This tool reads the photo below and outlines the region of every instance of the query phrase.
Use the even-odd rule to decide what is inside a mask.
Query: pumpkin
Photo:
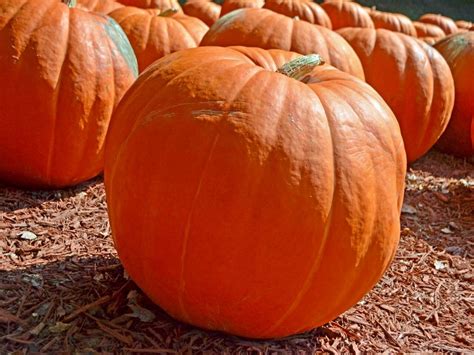
[[[472,22],[461,20],[457,20],[459,21],[455,21],[455,23],[458,28],[459,29],[463,29],[470,30],[473,26]]]
[[[366,80],[385,100],[397,117],[405,144],[408,161],[413,162],[427,152],[436,142],[448,124],[454,101],[454,82],[447,63],[439,53],[427,44],[412,37],[403,34],[382,29],[369,29],[351,28],[338,31],[352,46],[359,56],[363,66]]]
[[[123,29],[129,39],[137,58],[140,72],[144,70],[152,63],[158,59],[170,53],[183,49],[197,47],[202,38],[209,28],[200,20],[196,18],[180,14],[175,15],[174,11],[170,10],[160,13],[160,10],[150,9],[142,9],[134,7],[125,7],[109,13]]]
[[[425,14],[419,18],[419,21],[422,22],[435,25],[441,28],[446,35],[448,35],[453,34],[458,32],[458,28],[455,23],[451,18],[437,14]]]
[[[119,8],[123,6],[123,5],[113,0],[77,0],[77,8],[100,13],[107,14],[114,10]]]
[[[359,78],[364,79],[363,71],[360,61],[350,45],[338,34],[324,27],[293,19],[266,9],[239,9],[230,14],[220,18],[210,29],[202,39],[201,46],[229,46],[236,45],[252,47],[259,47],[265,49],[280,49],[305,54],[318,53],[330,64]]]
[[[178,1],[179,0],[116,0],[126,6],[142,8],[147,9],[158,9],[164,11],[170,9],[174,9],[179,11],[177,12],[182,12],[182,9]]]
[[[428,44],[432,46],[433,45],[442,39],[444,37],[431,37],[427,36],[429,37],[423,37],[419,38],[419,39]]]
[[[105,138],[112,112],[123,95],[137,75],[136,60],[127,38],[119,26],[112,19],[105,16],[69,7],[59,0],[2,0],[0,4],[0,90],[0,180],[9,184],[31,188],[57,188],[76,184],[98,175],[103,170],[103,150]]]
[[[264,7],[265,8],[290,17],[297,17],[301,20],[320,25],[332,29],[331,21],[325,11],[317,4],[309,0],[266,0]]]
[[[455,101],[451,119],[446,130],[437,143],[437,148],[445,152],[461,156],[474,156],[474,89],[472,83],[474,67],[474,32],[466,32],[468,33],[457,34],[446,38],[435,44],[435,47],[446,60],[453,74],[455,85]]]
[[[211,26],[220,16],[221,6],[211,1],[201,0],[195,1],[188,1],[183,7],[183,11],[186,15],[198,18],[206,24],[206,25]]]
[[[221,16],[223,16],[232,11],[243,8],[262,8],[264,4],[264,0],[224,0],[222,4],[221,12]]]
[[[354,2],[333,0],[322,3],[321,6],[326,12],[330,19],[334,30],[345,27],[361,27],[374,28],[374,24],[368,12],[360,5]]]
[[[149,297],[176,319],[201,327],[253,338],[280,337],[304,331],[326,323],[354,305],[380,278],[394,256],[399,238],[399,220],[403,194],[406,163],[402,140],[396,119],[381,97],[368,85],[354,77],[327,65],[318,66],[319,56],[300,57],[274,72],[274,65],[261,67],[246,51],[219,47],[200,47],[174,53],[158,61],[137,80],[115,113],[107,141],[105,179],[108,208],[114,240],[121,261],[130,276]]]
[[[417,33],[416,29],[411,20],[406,16],[402,14],[394,13],[383,12],[375,10],[371,10],[369,14],[374,24],[375,28],[383,28],[389,30],[406,34],[412,36],[416,37]]]
[[[425,23],[417,21],[413,21],[413,24],[416,30],[417,34],[417,36],[421,38],[426,37],[445,37],[445,34],[443,30],[439,27],[435,25],[427,23]]]

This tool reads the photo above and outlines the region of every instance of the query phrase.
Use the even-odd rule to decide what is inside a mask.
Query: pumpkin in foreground
[[[338,31],[351,45],[359,56],[363,66],[366,80],[384,99],[394,112],[399,122],[409,163],[413,162],[426,153],[437,141],[447,126],[454,105],[454,83],[449,67],[443,57],[434,49],[424,42],[407,35],[382,29],[346,28]]]
[[[403,195],[406,164],[402,138],[395,117],[383,100],[371,87],[353,76],[326,65],[318,66],[319,56],[300,57],[284,66],[282,59],[292,60],[296,54],[245,48],[200,47],[170,54],[155,63],[139,77],[117,109],[107,138],[105,180],[108,208],[115,244],[125,269],[146,294],[176,319],[202,327],[254,338],[281,337],[311,329],[333,319],[359,301],[378,281],[394,256],[399,238],[399,218]],[[283,68],[282,73],[275,72],[276,67]]]
[[[455,84],[455,101],[451,119],[446,130],[437,143],[437,148],[445,152],[461,156],[470,156],[474,155],[474,88],[472,83],[474,72],[474,32],[468,32],[450,36],[436,43],[435,47],[446,60],[452,72]]]
[[[62,187],[75,184],[96,176],[103,170],[103,148],[110,117],[116,105],[137,75],[136,59],[125,35],[115,21],[108,17],[69,7],[58,0],[2,0],[0,4],[0,135],[0,180],[12,184],[30,187]]]

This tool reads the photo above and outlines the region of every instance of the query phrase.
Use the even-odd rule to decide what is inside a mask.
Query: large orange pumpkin
[[[463,20],[459,20],[454,22],[457,24],[455,25],[459,28],[457,29],[464,29],[469,30],[473,27],[473,23],[468,21]]]
[[[455,23],[451,18],[437,14],[425,14],[419,18],[419,21],[422,22],[431,24],[436,25],[442,29],[446,35],[448,35],[453,34],[458,32],[458,28]]]
[[[202,39],[201,46],[228,46],[237,45],[270,49],[281,49],[306,54],[318,53],[330,64],[341,70],[354,75],[362,79],[364,78],[362,66],[356,54],[347,42],[336,33],[324,27],[298,20],[264,9],[241,9],[219,19]]]
[[[125,7],[109,13],[123,29],[129,39],[137,58],[140,72],[144,70],[152,63],[158,59],[170,53],[187,48],[197,47],[205,33],[206,33],[209,27],[199,19],[181,14],[175,14],[170,10],[160,13],[160,10],[150,9],[142,9],[134,7]]]
[[[424,37],[445,37],[445,33],[444,32],[439,26],[427,23],[425,23],[417,21],[413,21],[413,24],[415,28],[417,33],[417,37],[423,38]]]
[[[221,6],[209,0],[197,0],[193,1],[188,1],[183,7],[183,11],[186,15],[198,18],[206,24],[206,25],[211,26],[220,16]]]
[[[402,14],[394,13],[383,12],[375,10],[370,10],[369,14],[374,24],[375,28],[383,28],[389,30],[406,34],[412,36],[416,37],[417,33],[416,29],[411,20],[406,16]]]
[[[399,220],[403,194],[406,163],[402,140],[396,119],[381,97],[368,85],[352,76],[326,65],[311,70],[301,61],[285,66],[284,75],[274,71],[275,65],[261,67],[269,57],[261,61],[244,51],[219,47],[200,47],[171,54],[151,66],[129,91],[114,116],[107,143],[105,178],[109,214],[116,248],[127,273],[147,295],[175,318],[202,327],[254,338],[280,337],[307,330],[330,321],[357,302],[380,278],[394,256],[399,237]]]
[[[179,0],[116,0],[119,2],[123,4],[123,5],[136,7],[148,9],[158,9],[163,11],[171,9],[179,10],[177,11],[182,13],[182,9],[178,1]]]
[[[321,6],[326,12],[331,20],[333,30],[346,27],[361,27],[374,28],[374,23],[366,10],[361,6],[354,2],[337,0],[333,0],[322,3]]]
[[[111,18],[69,7],[57,0],[2,0],[0,6],[0,180],[16,185],[31,187],[61,187],[75,184],[93,177],[100,173],[103,168],[103,145],[113,109],[136,77],[137,72],[135,56],[123,31]]]
[[[96,12],[104,14],[107,14],[116,9],[123,7],[123,5],[113,0],[77,0],[77,8]]]
[[[338,30],[340,34],[350,43],[359,56],[363,66],[366,80],[385,100],[392,109],[396,116],[400,125],[409,163],[413,162],[424,154],[433,146],[447,126],[454,102],[454,82],[447,63],[439,53],[431,47],[423,42],[407,35],[382,29],[373,29],[350,28]]]
[[[320,25],[331,29],[332,27],[330,18],[320,6],[310,0],[266,0],[264,7],[265,8],[290,17],[297,17],[301,20]]]
[[[264,5],[264,0],[224,0],[222,4],[221,12],[221,16],[223,16],[232,11],[243,8],[262,8]]]
[[[474,32],[468,32],[451,36],[442,40],[434,46],[446,60],[451,69],[454,78],[455,86],[455,100],[453,112],[450,121],[446,130],[438,142],[437,147],[446,152],[462,156],[470,156],[474,155],[474,87],[472,82],[474,74]]]

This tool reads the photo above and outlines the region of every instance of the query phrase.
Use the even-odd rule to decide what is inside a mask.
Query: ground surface
[[[69,191],[29,192],[0,187],[0,353],[50,352],[54,351],[163,353],[202,352],[235,353],[249,351],[253,353],[273,353],[323,350],[328,352],[397,351],[474,352],[474,294],[474,160],[463,160],[432,152],[413,166],[407,175],[407,191],[402,217],[401,243],[395,260],[379,284],[357,305],[332,322],[311,332],[281,340],[257,342],[199,330],[173,321],[157,307],[152,305],[125,276],[114,251],[107,219],[104,188],[100,178]]]

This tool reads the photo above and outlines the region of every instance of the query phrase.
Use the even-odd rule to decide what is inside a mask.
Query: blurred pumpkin
[[[439,27],[435,25],[427,23],[420,22],[418,21],[414,21],[413,24],[415,27],[417,34],[417,36],[421,38],[426,37],[445,37],[445,34],[443,30]]]
[[[107,14],[116,9],[123,7],[123,5],[113,0],[76,0],[77,2],[76,8],[96,12],[103,14]]]
[[[461,156],[470,156],[474,155],[474,88],[472,84],[474,69],[474,32],[466,32],[468,33],[457,34],[446,38],[437,43],[435,47],[446,60],[453,74],[455,86],[455,101],[451,119],[446,130],[441,137],[436,146],[444,152]]]
[[[235,10],[243,8],[262,8],[264,5],[264,0],[224,0],[222,4],[221,13],[221,17]]]
[[[429,37],[423,37],[419,38],[419,39],[428,44],[432,46],[433,45],[445,37],[431,37],[427,36]]]
[[[318,55],[298,58],[274,72],[276,62],[266,66],[273,53],[261,55],[262,49],[244,49],[213,47],[200,47],[174,53],[160,60],[138,79],[115,112],[107,143],[105,182],[113,238],[121,261],[130,276],[147,295],[176,319],[202,327],[253,338],[281,337],[307,330],[328,322],[358,302],[378,281],[395,255],[400,230],[399,219],[403,196],[406,165],[403,143],[395,117],[381,97],[367,84],[328,65],[321,65]],[[288,60],[296,54],[288,53]]]
[[[406,34],[412,36],[416,37],[417,33],[416,29],[411,20],[406,16],[402,14],[395,13],[383,12],[375,10],[370,10],[369,14],[374,24],[375,28],[381,28],[389,30]]]
[[[172,10],[168,10],[160,13],[160,10],[150,9],[142,9],[134,7],[124,7],[110,13],[110,16],[115,19],[122,28],[129,39],[137,58],[140,72],[144,70],[152,63],[158,59],[170,53],[187,48],[197,47],[208,29],[207,25],[197,18],[179,14]]]
[[[332,29],[331,21],[325,11],[317,4],[309,0],[266,0],[264,7],[265,8],[273,11],[293,18],[296,17],[301,20],[320,25]]]
[[[431,24],[436,25],[441,28],[446,35],[448,35],[453,34],[458,32],[458,28],[455,23],[451,18],[437,14],[426,14],[422,16],[421,16],[418,21]]]
[[[116,0],[124,5],[131,7],[135,7],[147,9],[158,9],[163,11],[171,9],[179,10],[177,11],[182,13],[182,9],[178,1],[179,0]]]
[[[183,7],[183,11],[186,15],[198,18],[202,21],[207,25],[210,26],[220,17],[221,6],[209,0],[196,0],[192,1],[188,1]]]
[[[454,98],[454,82],[448,65],[441,55],[434,49],[425,43],[407,35],[382,29],[371,29],[351,28],[338,31],[352,46],[359,56],[363,66],[366,80],[385,100],[397,117],[405,144],[408,159],[410,163],[421,157],[434,145],[446,127],[453,108]]]
[[[137,75],[136,60],[127,38],[115,21],[105,16],[69,7],[59,0],[2,0],[0,4],[0,80],[0,180],[11,184],[34,188],[57,188],[76,184],[98,175],[103,170],[103,147],[112,111]]]
[[[305,54],[318,53],[330,64],[363,80],[363,71],[360,61],[351,46],[338,34],[324,27],[293,19],[266,9],[240,9],[226,16],[220,18],[210,29],[202,39],[201,46],[229,46],[236,45],[269,49],[280,49]]]
[[[459,29],[463,29],[470,30],[473,26],[472,22],[461,20],[457,21],[455,21],[456,25],[458,28]]]
[[[361,27],[374,28],[374,24],[368,12],[361,6],[355,2],[336,0],[333,0],[322,3],[321,6],[327,13],[331,21],[333,30],[346,27]]]

